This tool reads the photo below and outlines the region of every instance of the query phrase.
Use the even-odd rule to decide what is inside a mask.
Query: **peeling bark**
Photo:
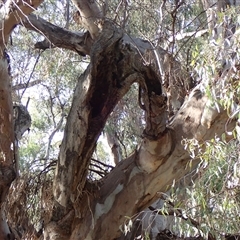
[[[144,209],[156,200],[159,192],[165,192],[174,180],[181,178],[190,170],[188,164],[190,157],[182,143],[183,139],[196,139],[203,142],[223,133],[228,117],[225,111],[218,112],[213,108],[209,108],[207,97],[199,90],[198,86],[190,93],[188,98],[184,100],[183,87],[179,99],[174,96],[177,89],[172,90],[173,78],[170,73],[173,68],[181,78],[185,78],[185,73],[174,59],[170,60],[172,67],[165,72],[164,68],[157,72],[159,65],[170,65],[167,52],[162,49],[153,50],[149,42],[124,36],[123,32],[108,21],[101,21],[102,15],[95,1],[75,0],[74,2],[79,10],[82,24],[90,33],[76,34],[57,27],[43,20],[32,15],[25,22],[26,28],[45,34],[54,45],[75,51],[82,55],[89,54],[91,58],[91,63],[79,79],[74,93],[72,106],[68,118],[60,151],[55,175],[53,191],[54,199],[51,218],[44,226],[44,239],[94,239],[104,240],[117,238],[120,234],[119,226],[125,220]],[[104,126],[109,115],[117,103],[127,92],[135,81],[141,86],[140,97],[141,107],[145,110],[146,118],[146,125],[141,145],[132,155],[117,165],[101,182],[91,183],[87,180],[88,167],[98,138]],[[2,177],[0,183],[0,205],[4,202],[9,186],[14,178],[12,149],[13,139],[12,108],[10,94],[9,78],[5,61],[1,60],[0,65],[0,124],[0,169]],[[23,19],[25,15],[14,9],[3,22],[6,26],[0,42],[3,56],[4,47],[11,31],[20,20],[16,15]],[[169,74],[165,79],[169,80],[165,85],[165,91],[169,91],[173,98],[170,103],[163,94],[163,78]],[[0,226],[0,238],[5,239],[9,233],[4,222]],[[168,124],[168,103],[173,105],[174,119]],[[19,1],[23,13],[29,14],[33,9]],[[49,43],[45,41],[35,46],[39,48],[46,49]],[[28,3],[35,7],[42,1],[34,1]],[[192,165],[193,170],[197,165],[199,160],[195,158]],[[229,131],[234,127],[235,123],[233,120],[228,127]],[[190,82],[186,81],[185,87]],[[4,219],[2,208],[2,219]]]
[[[172,151],[165,151],[166,160],[162,161],[164,151],[160,151],[165,148],[161,141],[162,136],[156,141],[150,139],[147,145],[144,139],[139,150],[129,158],[123,161],[103,180],[103,184],[100,188],[97,199],[96,197],[91,206],[91,217],[82,220],[80,224],[76,227],[71,239],[87,239],[113,239],[119,236],[119,222],[126,220],[125,216],[131,217],[137,212],[139,212],[155,201],[159,192],[165,192],[173,180],[178,179],[183,176],[190,170],[187,164],[190,159],[189,154],[184,148],[181,140],[185,138],[190,139],[197,137],[203,141],[214,137],[216,133],[221,134],[224,130],[224,125],[228,118],[226,113],[219,114],[208,131],[203,131],[204,126],[201,126],[202,112],[206,105],[206,98],[198,93],[200,92],[196,89],[193,94],[189,98],[186,104],[181,108],[179,113],[170,125],[169,128],[173,137],[165,139],[163,142],[171,146],[171,142],[175,143]],[[81,226],[86,224],[90,222],[94,226],[91,231],[83,232]],[[195,159],[192,168],[196,167],[200,160]],[[234,124],[230,125],[233,129]],[[146,150],[149,152],[146,154]]]
[[[0,220],[1,218],[0,225],[0,239],[9,239],[8,236],[10,236],[10,231],[6,222],[4,210],[4,203],[8,193],[8,190],[11,184],[15,177],[15,171],[13,167],[13,149],[14,143],[13,120],[13,113],[11,97],[11,93],[10,78],[8,74],[8,70],[7,63],[3,58],[0,61],[0,177]]]
[[[1,20],[0,41],[0,177],[0,223],[0,239],[6,240],[12,238],[8,225],[6,221],[4,210],[4,206],[10,185],[16,176],[16,172],[14,168],[14,153],[13,155],[14,147],[14,137],[13,114],[13,108],[11,94],[11,80],[9,74],[7,58],[7,54],[5,50],[10,35],[15,26],[28,14],[32,12],[43,0],[25,1],[19,1],[14,4],[10,0],[6,2],[4,8],[5,12],[2,14],[5,14]]]
[[[69,115],[64,138],[60,152],[54,190],[55,198],[61,207],[57,203],[53,215],[53,219],[58,220],[72,207],[75,212],[71,233],[68,239],[114,239],[120,235],[119,222],[123,223],[127,216],[131,217],[136,213],[144,209],[156,200],[159,192],[165,192],[172,182],[180,178],[190,171],[188,163],[191,159],[188,152],[184,148],[181,140],[195,138],[202,142],[221,134],[225,131],[224,127],[228,117],[224,111],[215,115],[215,110],[210,114],[204,114],[209,108],[207,104],[208,100],[200,90],[196,87],[185,101],[171,123],[167,125],[167,99],[163,96],[158,75],[151,70],[151,66],[146,67],[136,47],[129,47],[118,30],[106,25],[105,31],[93,46],[92,51],[92,62],[80,79],[74,95],[73,105]],[[141,95],[143,106],[146,112],[146,120],[147,124],[140,147],[133,155],[121,162],[99,183],[88,185],[86,177],[88,167],[95,144],[107,118],[116,103],[127,91],[135,80],[143,86]],[[199,160],[195,159],[192,165],[192,170],[197,166]],[[230,128],[234,127],[235,122],[232,122]],[[82,204],[88,202],[88,207]],[[57,212],[61,214],[56,217]]]

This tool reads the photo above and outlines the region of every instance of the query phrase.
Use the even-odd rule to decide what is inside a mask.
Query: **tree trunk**
[[[71,109],[68,116],[57,164],[53,188],[53,207],[50,220],[44,223],[44,239],[59,240],[76,239],[97,240],[116,239],[121,235],[119,225],[152,204],[158,197],[160,192],[166,192],[173,181],[179,179],[198,165],[199,159],[192,160],[182,141],[186,139],[196,139],[203,144],[207,140],[211,139],[225,132],[225,124],[229,118],[226,111],[216,109],[209,104],[210,100],[204,95],[199,86],[192,88],[190,79],[177,63],[161,49],[153,49],[151,43],[141,40],[124,36],[123,32],[112,23],[101,19],[102,15],[94,1],[75,1],[84,25],[90,33],[81,35],[72,34],[74,41],[67,44],[68,31],[62,31],[57,35],[59,28],[47,25],[42,19],[30,18],[33,24],[38,24],[39,29],[44,26],[49,30],[48,37],[59,44],[59,36],[66,36],[61,39],[65,48],[73,49],[80,54],[90,54],[91,62],[86,70],[78,80],[74,95]],[[87,175],[91,159],[98,137],[103,129],[108,117],[118,102],[127,92],[135,81],[140,85],[139,98],[139,104],[145,112],[145,119],[146,125],[139,148],[130,156],[121,162],[104,178],[100,181],[92,182],[88,180]],[[13,135],[12,108],[7,63],[1,59],[0,82],[0,118],[1,122],[0,137],[0,154],[2,177],[0,188],[0,204],[4,202],[9,186],[14,178],[13,161],[11,146],[14,142]],[[7,26],[8,31],[3,34],[7,39],[12,29],[20,20],[13,15]],[[0,237],[6,238],[9,233],[4,222],[0,228]],[[163,75],[166,84],[169,88],[169,100],[163,93]],[[29,14],[33,9],[23,5],[23,13]],[[159,72],[159,62],[170,68]],[[170,105],[173,117],[169,123],[168,111]],[[172,88],[177,82],[179,77],[183,83],[176,88]],[[172,76],[170,65],[173,66],[178,77]],[[228,127],[229,131],[236,125],[233,120]],[[2,54],[6,43],[2,38]],[[185,98],[185,92],[188,85],[189,96]],[[189,160],[193,161],[190,169]],[[84,48],[85,40],[89,41]],[[41,1],[35,1],[37,6]],[[181,97],[176,99],[176,93]],[[48,46],[39,44],[44,48]]]
[[[34,10],[34,7],[36,7],[43,1],[39,0],[35,0],[33,1],[28,1],[24,2],[20,1],[16,4],[11,4],[11,1],[7,1],[4,10],[5,10],[3,19],[1,22],[0,39],[0,177],[0,219],[1,217],[0,226],[0,239],[7,240],[12,238],[8,225],[6,221],[4,209],[5,203],[9,188],[12,182],[16,176],[16,164],[14,156],[14,137],[13,110],[11,90],[11,82],[9,62],[9,57],[6,52],[6,46],[10,35],[15,26],[28,14]]]
[[[13,166],[13,149],[14,143],[13,120],[13,110],[12,106],[11,95],[10,78],[8,72],[8,65],[6,60],[1,55],[0,66],[0,177],[0,214],[1,219],[0,224],[0,239],[7,240],[10,236],[10,231],[7,224],[4,211],[4,203],[8,193],[8,190],[11,184],[15,177],[15,172]]]
[[[190,170],[188,163],[191,159],[188,152],[181,143],[183,139],[196,139],[203,143],[206,140],[213,138],[216,134],[220,136],[225,130],[225,123],[228,118],[227,113],[222,110],[219,114],[215,108],[209,108],[207,104],[208,100],[197,86],[192,92],[170,124],[166,125],[167,111],[167,103],[165,98],[162,94],[159,76],[152,70],[151,66],[145,66],[142,62],[142,58],[134,47],[130,47],[123,39],[121,32],[107,23],[99,39],[94,45],[91,55],[91,62],[88,68],[80,78],[74,94],[73,104],[67,120],[64,138],[60,152],[54,187],[54,194],[56,201],[51,221],[46,227],[45,234],[45,239],[49,236],[58,236],[51,239],[59,239],[59,232],[64,230],[63,236],[67,239],[115,239],[120,235],[119,224],[125,221],[126,217],[130,217],[144,209],[156,200],[159,192],[165,192],[175,178],[176,180],[183,176]],[[143,88],[141,96],[142,105],[146,112],[146,127],[143,140],[139,149],[128,158],[120,162],[101,182],[91,183],[86,180],[87,169],[98,137],[108,116],[117,102],[128,90],[134,81],[138,82]],[[193,170],[199,162],[198,158],[193,160],[192,168]],[[229,127],[233,129],[234,123],[233,121]],[[144,45],[138,45],[138,50]],[[74,209],[74,215],[69,213]],[[148,55],[151,48],[147,48]]]

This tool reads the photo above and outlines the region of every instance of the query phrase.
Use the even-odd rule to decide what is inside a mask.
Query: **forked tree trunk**
[[[218,113],[216,109],[208,107],[208,100],[197,86],[191,93],[171,123],[167,124],[167,103],[165,98],[162,94],[159,76],[155,73],[150,65],[146,66],[141,59],[145,59],[144,50],[140,56],[137,50],[145,48],[146,57],[152,51],[150,45],[139,44],[136,48],[126,41],[120,31],[113,27],[114,26],[107,22],[99,39],[94,45],[91,55],[91,62],[88,68],[80,78],[74,94],[73,104],[68,117],[63,142],[61,146],[54,187],[54,194],[56,202],[51,221],[45,227],[45,239],[97,239],[101,240],[117,238],[120,234],[119,225],[125,221],[127,217],[131,217],[154,202],[158,196],[158,192],[165,192],[174,179],[178,179],[186,174],[190,170],[188,163],[190,159],[189,153],[184,148],[181,140],[194,138],[202,142],[212,138],[216,135],[221,135],[225,130],[225,124],[228,118],[227,113],[223,111]],[[101,182],[89,183],[86,179],[87,169],[98,137],[108,116],[117,102],[128,90],[133,82],[138,82],[142,87],[141,100],[143,107],[146,111],[146,128],[143,135],[144,137],[139,149],[128,158],[120,162]],[[195,168],[200,160],[195,159],[191,167]],[[235,123],[233,121],[228,128],[233,128]],[[63,238],[58,238],[61,231]]]
[[[53,191],[54,196],[51,217],[44,222],[44,239],[59,240],[68,239],[104,240],[117,238],[120,234],[119,226],[128,218],[144,209],[156,200],[159,192],[165,192],[172,182],[183,176],[190,170],[188,163],[190,159],[189,153],[184,148],[181,140],[194,138],[202,142],[222,134],[225,130],[225,124],[228,118],[227,113],[211,107],[207,98],[197,85],[186,98],[180,100],[184,102],[180,109],[174,107],[174,119],[168,123],[167,98],[162,94],[161,77],[156,69],[155,49],[148,42],[124,36],[122,31],[109,22],[101,20],[101,13],[96,6],[95,1],[79,1],[75,1],[85,26],[91,34],[83,37],[79,35],[79,42],[83,43],[79,52],[90,54],[91,62],[86,70],[79,79],[74,93],[72,105],[67,121],[56,170]],[[132,155],[120,163],[104,178],[98,182],[89,182],[87,178],[88,168],[96,143],[109,115],[117,103],[127,92],[135,81],[140,84],[140,105],[145,110],[146,124],[141,145]],[[0,96],[1,123],[0,136],[2,169],[7,169],[2,176],[8,176],[7,180],[3,182],[1,190],[2,203],[4,202],[9,185],[14,177],[12,169],[13,162],[11,148],[13,141],[12,111],[9,82],[2,75],[0,89],[5,94]],[[82,50],[85,41],[89,39],[92,46]],[[193,159],[192,169],[198,165],[200,159]],[[236,123],[232,120],[227,129],[232,129]],[[164,53],[160,53],[162,63],[164,61]],[[49,31],[49,35],[58,35],[53,31]],[[6,64],[1,72],[6,74]],[[5,238],[7,232],[1,231]],[[52,25],[50,30],[57,30]]]

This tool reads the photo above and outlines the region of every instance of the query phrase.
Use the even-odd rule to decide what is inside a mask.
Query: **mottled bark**
[[[201,142],[222,134],[225,130],[225,124],[228,118],[226,112],[222,111],[218,112],[215,108],[209,107],[207,98],[197,85],[193,90],[187,88],[189,95],[187,99],[181,91],[181,99],[168,100],[163,94],[162,84],[166,85],[170,92],[173,85],[171,73],[171,69],[175,69],[179,78],[187,79],[185,87],[189,83],[185,72],[180,68],[175,60],[170,60],[174,68],[166,70],[157,68],[165,65],[169,66],[166,51],[161,49],[153,50],[149,42],[124,36],[123,32],[108,21],[100,21],[102,16],[101,12],[94,1],[74,1],[79,11],[83,26],[88,30],[89,34],[75,34],[52,25],[41,19],[31,16],[28,20],[51,40],[51,44],[73,50],[83,55],[90,54],[91,62],[86,70],[79,79],[74,93],[72,105],[67,121],[58,159],[53,189],[54,201],[50,220],[44,223],[44,239],[94,239],[104,240],[118,238],[120,234],[119,227],[127,217],[131,217],[148,206],[156,200],[159,192],[165,192],[172,182],[182,177],[190,170],[188,163],[190,159],[189,153],[184,148],[181,140],[195,138]],[[120,163],[104,178],[99,182],[92,183],[87,180],[88,167],[99,136],[109,115],[119,101],[126,93],[134,82],[138,82],[141,87],[140,96],[141,107],[145,110],[146,124],[141,145],[132,155]],[[0,187],[1,201],[4,202],[8,187],[14,177],[11,170],[12,162],[11,144],[13,144],[13,132],[9,81],[0,75],[0,90],[4,94],[0,94],[0,120],[5,123],[1,125],[0,133],[2,157],[3,166],[1,170],[7,178]],[[13,16],[3,35],[7,38],[15,24],[20,21]],[[168,122],[168,105],[175,104],[173,111],[174,117],[172,121]],[[3,69],[0,73],[6,74],[7,64],[2,60]],[[199,159],[193,159],[192,170],[199,164]],[[45,41],[42,45],[38,43],[37,47],[44,49],[49,46]],[[232,129],[236,122],[232,121],[228,126],[228,130]],[[27,20],[25,24],[29,29],[35,30]],[[3,239],[9,232],[2,230]],[[6,43],[2,38],[2,47]],[[177,91],[175,88],[171,95]],[[31,11],[24,5],[28,9],[27,14]]]
[[[126,216],[130,217],[150,205],[157,197],[159,192],[165,192],[173,180],[185,175],[190,170],[186,165],[190,159],[189,154],[184,148],[182,144],[182,139],[185,138],[189,139],[196,138],[203,141],[214,137],[216,133],[221,134],[224,130],[224,126],[227,119],[227,114],[223,112],[215,118],[210,120],[211,129],[201,125],[202,117],[202,112],[205,107],[207,99],[196,89],[192,95],[167,129],[157,140],[144,139],[142,144],[139,150],[129,158],[121,162],[104,180],[96,199],[90,204],[91,214],[88,218],[82,218],[72,234],[72,239],[104,239],[113,239],[120,234],[119,227],[119,223],[124,221]],[[86,231],[82,228],[87,222],[93,226],[91,230]],[[198,164],[198,160],[194,159],[192,169]]]
[[[9,239],[10,231],[6,222],[4,210],[4,203],[7,196],[8,190],[11,184],[15,177],[15,173],[13,163],[14,159],[13,158],[14,134],[13,129],[13,115],[11,97],[10,76],[9,78],[7,67],[7,63],[5,59],[1,59],[0,62],[0,177],[0,219],[1,217],[0,226],[0,239]]]
[[[4,205],[8,192],[10,186],[16,175],[15,171],[14,160],[14,138],[13,115],[13,108],[11,94],[11,79],[10,79],[8,62],[7,60],[8,56],[5,50],[10,35],[15,26],[28,14],[34,10],[43,0],[25,1],[19,1],[13,4],[11,0],[5,2],[4,10],[0,24],[1,25],[0,36],[0,177],[0,223],[0,239],[6,240],[11,238],[11,234],[8,225],[6,221],[4,210]]]
[[[130,217],[148,206],[155,201],[158,196],[158,192],[165,192],[172,181],[181,178],[190,170],[186,165],[191,158],[182,144],[182,140],[195,138],[201,142],[213,138],[216,134],[220,136],[225,130],[225,124],[228,118],[226,111],[218,112],[213,108],[209,108],[207,104],[208,100],[197,86],[191,93],[175,116],[172,122],[167,125],[167,102],[162,92],[159,75],[154,72],[152,66],[145,66],[144,57],[139,55],[139,48],[147,47],[145,53],[149,54],[149,46],[143,43],[138,46],[131,45],[123,38],[123,34],[107,22],[101,36],[93,46],[91,54],[91,64],[79,80],[74,96],[73,103],[66,126],[64,139],[61,147],[55,181],[54,192],[56,201],[51,224],[56,224],[45,234],[55,234],[70,221],[66,215],[69,210],[74,209],[74,214],[71,218],[72,225],[68,227],[64,233],[65,237],[71,239],[114,239],[120,235],[119,225],[126,220],[126,215]],[[146,112],[146,125],[141,146],[133,155],[121,162],[99,183],[89,184],[86,180],[87,171],[96,142],[108,116],[117,102],[127,91],[135,80],[142,86],[141,98],[142,106]],[[196,158],[192,165],[192,170],[200,162]],[[232,121],[230,129],[235,125]]]

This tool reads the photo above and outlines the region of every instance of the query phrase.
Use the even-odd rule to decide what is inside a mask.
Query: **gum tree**
[[[192,78],[189,74],[174,57],[161,47],[155,47],[148,41],[126,35],[124,31],[112,21],[104,17],[104,12],[95,1],[79,0],[72,1],[78,10],[75,16],[76,21],[84,27],[87,32],[81,33],[58,27],[31,13],[42,1],[6,1],[5,14],[1,22],[1,38],[0,111],[1,129],[0,133],[1,183],[1,206],[4,204],[11,183],[15,177],[15,160],[13,152],[14,135],[10,80],[8,69],[6,50],[10,33],[19,22],[29,30],[38,32],[44,36],[45,40],[35,44],[35,48],[46,49],[54,46],[74,51],[80,55],[90,55],[90,62],[84,73],[78,78],[59,153],[53,184],[53,195],[51,199],[52,208],[43,220],[43,233],[38,234],[45,239],[117,239],[120,235],[119,227],[124,221],[126,216],[132,216],[149,206],[157,199],[159,192],[165,192],[172,182],[182,177],[198,165],[199,159],[193,159],[192,164],[188,164],[191,159],[189,152],[185,149],[182,143],[182,139],[195,139],[203,143],[225,132],[226,122],[228,130],[232,130],[236,123],[233,118],[230,122],[227,112],[222,108],[212,104],[210,97],[202,87],[201,83]],[[109,173],[99,181],[90,181],[87,176],[91,158],[99,136],[103,129],[109,116],[117,104],[129,90],[133,83],[139,84],[139,96],[136,100],[145,113],[145,128],[142,135],[142,140],[137,150],[128,157],[124,159]],[[6,221],[2,221],[0,231],[1,239],[7,239],[12,234],[7,226]],[[3,206],[1,208],[2,219],[4,219]]]

